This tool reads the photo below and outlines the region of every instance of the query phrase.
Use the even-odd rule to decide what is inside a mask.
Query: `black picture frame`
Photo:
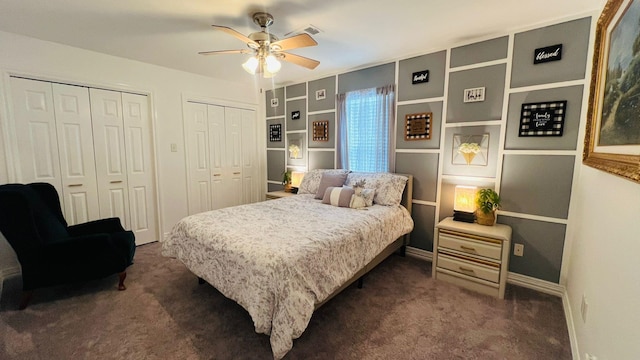
[[[563,136],[564,123],[567,107],[567,100],[555,101],[531,103],[522,104],[519,131],[519,137],[544,136]]]
[[[431,139],[431,133],[432,115],[431,111],[426,113],[407,114],[405,117],[405,134],[404,139],[407,141],[428,140]]]
[[[282,125],[280,124],[270,124],[269,127],[269,141],[272,142],[278,142],[282,141]]]
[[[301,116],[301,111],[292,111],[291,114],[291,120],[300,120]]]

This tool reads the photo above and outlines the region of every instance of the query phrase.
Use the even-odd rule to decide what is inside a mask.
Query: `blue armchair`
[[[118,218],[111,218],[70,226],[69,227],[62,214],[59,197],[54,187],[47,183],[33,183],[31,184],[12,184],[0,185],[0,230],[15,251],[22,269],[23,297],[20,308],[25,309],[32,297],[34,289],[50,286],[105,277],[117,273],[119,277],[118,290],[125,290],[126,268],[132,264],[135,251],[135,241],[133,232],[124,230]]]

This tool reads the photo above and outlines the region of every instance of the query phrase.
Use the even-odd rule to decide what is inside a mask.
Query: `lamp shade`
[[[246,71],[251,74],[255,74],[256,71],[258,67],[259,63],[258,59],[254,56],[251,56],[246,62],[242,64],[242,66],[245,70]]]
[[[291,186],[297,188],[299,187],[304,176],[304,172],[298,171],[292,171],[291,176]]]
[[[476,199],[477,187],[469,186],[456,186],[455,191],[454,210],[459,211],[473,213],[476,209]]]

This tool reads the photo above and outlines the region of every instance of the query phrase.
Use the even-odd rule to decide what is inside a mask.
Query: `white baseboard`
[[[507,281],[508,283],[520,286],[538,291],[544,293],[552,295],[559,297],[563,297],[566,290],[564,286],[558,284],[543,280],[523,275],[517,273],[509,272],[508,274]]]
[[[433,254],[432,252],[421,249],[415,248],[416,247],[407,246],[406,249],[406,255],[423,260],[431,262],[433,258]]]
[[[565,291],[562,297],[563,304],[563,308],[565,316],[571,347],[572,354],[572,358],[575,359],[580,360],[580,355],[577,339],[573,316],[569,300],[568,294],[565,289]]]

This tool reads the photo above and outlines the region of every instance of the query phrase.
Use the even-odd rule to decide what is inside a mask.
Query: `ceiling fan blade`
[[[228,54],[251,54],[254,52],[248,49],[242,49],[240,50],[228,50],[210,51],[200,52],[197,54],[204,55],[209,55]]]
[[[259,44],[252,40],[248,37],[242,34],[231,28],[225,26],[213,25],[212,26],[213,28],[222,31],[226,32],[226,33],[235,37],[249,45],[253,48],[258,48]]]
[[[279,55],[281,55],[281,59],[312,70],[316,68],[320,63],[320,62],[312,59],[297,55],[289,53],[284,52],[280,52]]]
[[[271,44],[270,47],[273,51],[281,51],[310,46],[316,46],[317,43],[312,37],[305,33],[297,35],[277,41]]]

